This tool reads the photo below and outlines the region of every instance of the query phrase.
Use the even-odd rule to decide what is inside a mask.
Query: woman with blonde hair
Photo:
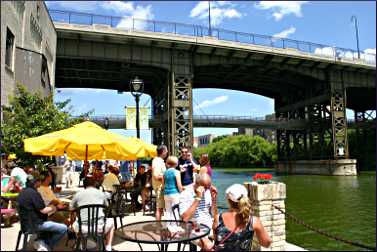
[[[166,161],[166,166],[167,168],[163,176],[163,185],[164,193],[165,207],[167,215],[167,220],[174,220],[174,215],[172,209],[174,205],[179,203],[180,196],[180,192],[184,190],[181,181],[181,176],[180,171],[176,170],[178,163],[178,158],[174,156],[169,156]]]
[[[217,228],[214,228],[215,240],[215,251],[251,251],[251,245],[254,233],[257,237],[260,245],[267,248],[271,243],[271,239],[265,230],[259,218],[252,216],[252,210],[251,205],[246,188],[240,184],[234,184],[226,189],[226,195],[229,206],[229,210],[219,215]]]

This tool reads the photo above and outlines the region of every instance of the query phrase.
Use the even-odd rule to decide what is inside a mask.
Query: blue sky
[[[356,49],[356,42],[354,25],[351,21],[351,16],[355,15],[358,19],[360,47],[360,51],[375,53],[376,43],[376,2],[352,1],[342,2],[338,1],[330,2],[322,2],[298,1],[294,2],[282,1],[217,1],[211,3],[212,26],[238,31],[260,34],[273,35],[345,48]],[[70,1],[46,2],[49,9],[70,10],[106,15],[123,16],[132,16],[136,18],[186,23],[203,25],[208,26],[208,2],[190,1],[181,2],[175,1],[140,1],[130,2],[106,1],[100,2]],[[268,98],[243,92],[215,89],[202,89],[193,91],[194,105],[194,114],[201,115],[227,114],[238,115],[262,116],[274,112],[273,100]],[[134,98],[128,93],[119,94],[115,91],[109,90],[95,90],[61,89],[55,95],[55,100],[71,99],[75,114],[94,109],[96,114],[124,114],[124,106],[134,106]],[[212,133],[219,135],[230,133],[238,129],[224,129],[194,128],[194,136]],[[141,97],[141,105],[150,106],[150,98],[147,94]],[[145,140],[150,141],[150,130],[142,130],[141,137]],[[135,130],[115,130],[116,132],[127,135],[135,135]],[[348,111],[348,116],[354,115]],[[198,105],[202,109],[195,109]]]

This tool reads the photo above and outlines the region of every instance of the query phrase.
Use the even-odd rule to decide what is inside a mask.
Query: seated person
[[[94,204],[98,204],[107,205],[107,200],[110,196],[109,193],[103,192],[96,188],[96,183],[95,179],[91,176],[87,176],[84,180],[84,190],[78,191],[74,196],[70,204],[70,208],[72,211],[79,207],[86,205]],[[113,220],[108,218],[106,221],[105,232],[104,232],[106,236],[105,240],[105,251],[112,251],[112,242],[114,234],[114,225]],[[71,217],[71,224],[75,232],[79,232],[78,221],[74,221],[74,213]],[[104,218],[106,218],[104,213],[102,211],[99,213],[100,217],[98,221],[99,222],[98,226],[103,227]],[[89,217],[82,213],[82,222],[85,223],[87,222],[88,218]],[[83,223],[83,230],[87,229]]]
[[[255,233],[261,246],[267,247],[271,244],[271,240],[268,234],[265,230],[259,218],[252,216],[251,210],[251,205],[246,188],[240,184],[235,184],[226,189],[226,195],[229,207],[229,210],[219,215],[218,226],[214,228],[215,240],[215,245],[216,251],[251,251],[251,247],[254,233]]]
[[[147,207],[146,202],[152,195],[152,171],[150,167],[145,173],[146,173],[146,182],[144,187],[141,193],[142,203],[142,208],[148,211],[150,210],[148,206]]]
[[[182,220],[186,222],[191,221],[198,224],[204,224],[211,228],[212,230],[213,226],[218,226],[213,221],[212,215],[216,221],[217,219],[217,201],[217,190],[211,183],[211,177],[206,173],[197,175],[195,183],[191,186],[185,188],[185,190],[181,192],[180,199],[179,208]],[[194,242],[204,250],[211,250],[213,246],[213,242],[208,238],[214,235],[210,233],[210,235],[203,238],[199,240]]]
[[[52,178],[51,173],[47,170],[40,172],[40,174],[41,184],[38,189],[37,189],[41,196],[46,206],[51,205],[55,206],[58,210],[66,209],[69,206],[57,198],[52,190],[49,186],[51,182]],[[49,213],[48,219],[56,222],[63,223],[67,223],[67,219],[69,218],[69,213],[65,211],[60,212],[56,211]]]
[[[147,175],[145,172],[145,166],[143,165],[141,165],[137,173],[133,182],[133,187],[134,189],[132,193],[131,192],[131,197],[132,201],[136,204],[136,208],[139,209],[140,209],[143,207],[143,203],[141,206],[138,200],[138,196],[141,195],[142,195],[142,191],[144,190],[146,183]],[[143,200],[145,206],[145,199]]]
[[[27,176],[30,172],[30,168],[25,166],[24,168],[17,167],[15,163],[13,162],[14,163],[10,164],[12,170],[10,176],[15,177],[17,177],[21,184],[22,188],[25,188],[26,186],[26,180]]]
[[[64,237],[67,232],[67,226],[63,224],[47,220],[48,214],[56,210],[55,206],[50,205],[46,207],[43,200],[41,196],[37,190],[41,183],[38,172],[34,172],[27,176],[26,184],[26,188],[21,191],[17,199],[19,207],[19,213],[20,221],[24,227],[29,227],[31,225],[38,229],[42,233],[48,233],[48,235],[39,236],[34,243],[34,248],[40,251],[48,251],[52,249],[54,245],[55,245]],[[32,223],[29,223],[31,219]]]
[[[109,173],[107,173],[104,177],[104,181],[103,179],[102,185],[105,191],[108,191],[113,193],[117,189],[113,186],[116,185],[120,185],[120,182],[118,178],[117,173],[118,169],[116,167],[109,165],[108,167]]]
[[[17,193],[21,191],[22,189],[21,182],[16,178],[18,177],[10,176],[6,175],[6,171],[2,169],[1,182],[1,194],[6,193]]]

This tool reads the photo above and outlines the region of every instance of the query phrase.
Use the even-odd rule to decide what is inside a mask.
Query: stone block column
[[[259,184],[255,182],[245,182],[244,184],[248,191],[249,197],[252,203],[253,215],[259,218],[272,240],[270,247],[266,248],[260,246],[255,234],[253,239],[252,250],[255,251],[285,251],[286,240],[285,215],[277,209],[273,207],[274,205],[280,208],[285,212],[286,184],[279,182],[272,182],[269,184]]]

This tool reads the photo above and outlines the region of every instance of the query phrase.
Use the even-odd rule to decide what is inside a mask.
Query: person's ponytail
[[[243,196],[239,201],[238,206],[239,204],[239,212],[241,219],[242,224],[245,225],[248,223],[250,216],[252,212],[251,203],[248,197],[247,196]]]

